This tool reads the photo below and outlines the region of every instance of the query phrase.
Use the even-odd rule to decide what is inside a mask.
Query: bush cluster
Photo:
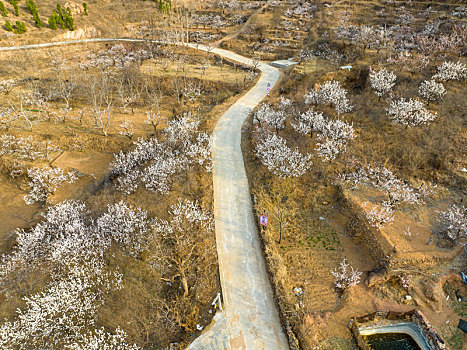
[[[26,26],[24,22],[17,21],[16,20],[15,25],[14,29],[12,25],[8,20],[6,21],[5,22],[5,29],[10,32],[14,32],[16,34],[22,34],[26,32]]]
[[[50,28],[55,30],[59,27],[63,29],[67,28],[72,31],[74,30],[74,22],[70,8],[67,8],[64,12],[62,9],[60,5],[61,4],[57,4],[57,7],[49,18],[48,22]]]

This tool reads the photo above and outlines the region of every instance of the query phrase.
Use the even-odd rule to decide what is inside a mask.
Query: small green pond
[[[413,338],[409,335],[404,333],[381,333],[365,336],[364,338],[371,349],[376,350],[420,350],[420,348]]]

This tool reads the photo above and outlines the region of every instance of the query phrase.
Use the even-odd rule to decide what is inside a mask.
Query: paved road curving
[[[256,85],[234,104],[228,110],[219,120],[214,131],[213,168],[215,223],[219,265],[229,343],[231,349],[246,349],[259,350],[288,349],[287,341],[282,329],[267,274],[253,214],[241,147],[241,128],[247,116],[267,95],[266,87],[269,82],[273,87],[277,82],[280,74],[279,70],[261,62],[259,68],[262,74]],[[250,59],[222,49],[212,49],[213,53],[244,64],[252,64]]]
[[[279,78],[279,70],[261,62],[258,67],[263,72],[256,85],[227,110],[218,122],[214,131],[213,154],[213,172],[215,224],[220,276],[225,310],[213,327],[190,346],[190,349],[228,349],[265,350],[288,349],[287,341],[282,329],[269,281],[253,215],[248,185],[241,148],[241,128],[248,115],[267,95],[267,83],[274,87]],[[142,39],[126,39],[98,38],[11,47],[0,47],[0,51],[22,50],[92,42],[119,41],[138,42]],[[250,59],[226,50],[186,44],[187,46],[203,50],[243,64],[252,64]]]

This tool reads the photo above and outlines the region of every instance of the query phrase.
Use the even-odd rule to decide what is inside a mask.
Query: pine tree
[[[57,29],[57,25],[56,18],[53,13],[53,15],[50,16],[48,20],[49,28],[53,30],[56,30]]]
[[[40,28],[44,26],[44,25],[39,16],[36,5],[35,6],[34,0],[27,0],[26,3],[27,8],[29,9],[32,15],[37,27]]]
[[[10,22],[9,21],[5,21],[5,29],[10,32],[14,31],[13,30],[13,28]]]
[[[12,5],[14,8],[14,12],[16,16],[19,16],[19,13],[18,0],[9,0],[9,1]]]
[[[64,18],[60,4],[57,4],[57,8],[56,13],[57,17],[56,18],[57,25],[58,25],[62,28],[60,29],[64,29],[66,28],[66,24],[65,23]]]
[[[19,16],[19,8],[17,2],[12,0],[13,1],[12,4],[14,8],[14,10],[15,16]]]
[[[71,31],[74,31],[74,21],[72,17],[71,9],[69,8],[67,8],[67,16],[66,14],[67,19],[66,23],[68,27]]]
[[[0,11],[2,15],[2,16],[7,17],[8,15],[8,13],[3,2],[1,0],[0,3]]]

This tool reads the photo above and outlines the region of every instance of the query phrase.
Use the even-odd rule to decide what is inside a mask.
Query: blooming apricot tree
[[[436,81],[432,79],[433,80],[427,80],[422,82],[419,88],[419,94],[424,98],[429,101],[434,101],[442,98],[446,93],[446,89],[445,89],[443,84]]]
[[[285,140],[278,135],[269,133],[261,138],[256,145],[256,155],[269,170],[275,174],[283,178],[292,177],[299,177],[305,173],[310,168],[312,164],[310,160],[311,155],[303,155],[297,150],[293,150],[288,147]]]
[[[391,101],[390,106],[386,110],[390,120],[395,124],[400,124],[406,126],[417,126],[428,123],[434,120],[437,116],[436,112],[431,112],[427,110],[423,102],[419,100],[415,99],[407,99],[402,98],[398,100]]]
[[[437,68],[438,72],[432,77],[441,81],[454,80],[461,80],[467,78],[467,66],[460,62],[449,62],[445,61],[442,65]]]
[[[312,91],[305,95],[305,103],[310,104],[328,104],[334,107],[338,115],[344,113],[352,111],[353,107],[347,97],[347,91],[343,89],[338,81],[326,81],[323,85],[319,85],[318,91]]]
[[[343,292],[348,288],[352,286],[356,286],[360,281],[362,273],[355,269],[347,263],[346,259],[343,259],[338,268],[331,270],[331,273],[334,277],[334,282],[336,288]]]
[[[347,141],[354,138],[354,130],[352,125],[338,119],[334,120],[324,117],[322,113],[314,111],[311,109],[306,112],[297,115],[296,122],[291,123],[292,127],[298,132],[302,134],[308,134],[312,130],[318,133],[318,142],[316,146],[317,151],[321,158],[327,161],[330,161],[336,158],[338,154],[346,150]]]
[[[27,204],[31,204],[38,202],[47,201],[48,197],[56,191],[63,182],[73,183],[77,178],[73,172],[69,172],[68,174],[64,173],[63,169],[57,168],[34,167],[27,170],[27,174],[30,179],[29,185],[30,189],[29,194],[24,199]]]
[[[392,72],[382,68],[378,70],[374,70],[370,68],[370,72],[369,76],[370,80],[370,84],[375,93],[378,97],[382,97],[382,96],[391,92],[396,80],[396,75]]]
[[[446,234],[453,242],[461,238],[467,238],[467,209],[453,204],[445,211],[439,212],[439,216],[446,229]]]

